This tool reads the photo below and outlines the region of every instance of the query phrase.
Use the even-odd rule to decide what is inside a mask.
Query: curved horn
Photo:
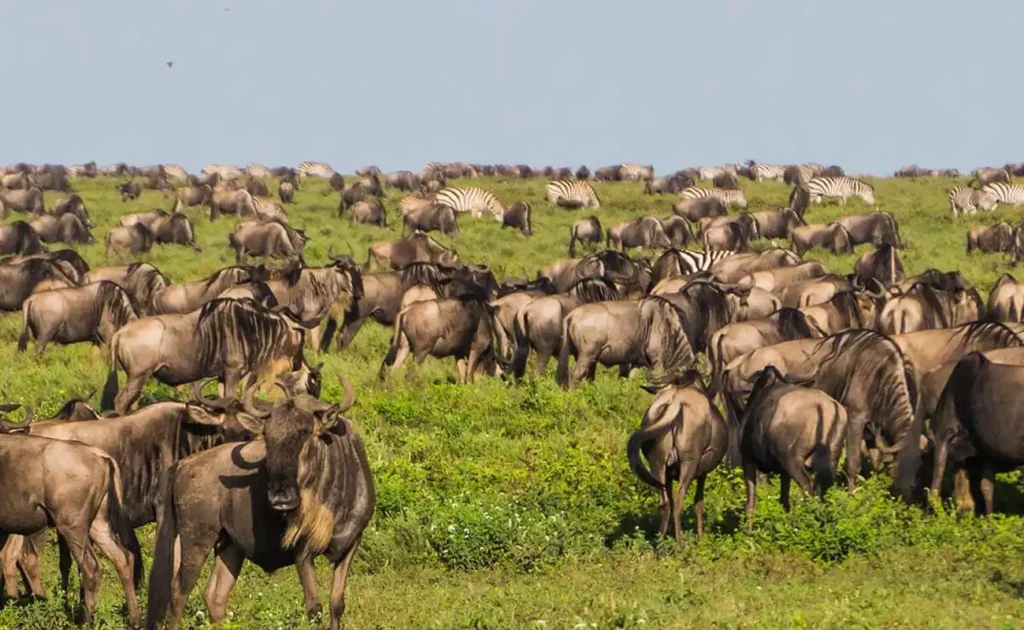
[[[344,390],[344,399],[336,405],[337,409],[337,413],[343,413],[353,406],[355,398],[354,388],[351,382],[339,374],[339,380],[343,386]]]
[[[272,412],[259,410],[255,407],[254,400],[256,386],[255,382],[253,385],[247,388],[243,394],[242,405],[245,412],[254,417],[265,420],[269,418]]]

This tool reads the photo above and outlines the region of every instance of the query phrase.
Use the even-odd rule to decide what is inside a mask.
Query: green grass
[[[960,520],[941,505],[934,515],[889,499],[884,478],[870,479],[854,496],[835,490],[824,500],[800,497],[789,516],[778,507],[776,484],[762,486],[754,532],[742,531],[744,493],[739,473],[721,468],[710,477],[707,494],[708,534],[698,545],[688,534],[681,549],[654,539],[657,509],[653,491],[637,481],[627,468],[623,445],[650,400],[639,374],[625,381],[601,369],[596,382],[567,393],[556,387],[551,375],[516,386],[485,378],[470,386],[454,386],[454,362],[433,360],[382,384],[375,378],[391,332],[368,322],[347,352],[310,358],[326,361],[328,374],[343,373],[357,385],[357,403],[350,413],[364,436],[378,491],[378,508],[353,569],[345,625],[350,628],[923,627],[1024,627],[1022,604],[1024,535],[1018,516]],[[876,180],[876,199],[898,218],[903,238],[912,246],[900,254],[910,275],[931,267],[960,270],[984,292],[1008,267],[1000,255],[965,255],[965,229],[974,223],[1017,222],[1021,213],[1008,209],[966,220],[950,217],[946,202],[949,180]],[[531,277],[542,264],[565,255],[570,223],[583,214],[550,208],[544,200],[544,180],[479,182],[507,204],[523,198],[534,206],[535,235],[529,239],[488,219],[463,218],[455,238],[435,237],[459,250],[464,260],[489,262],[498,273]],[[106,372],[106,353],[86,345],[50,348],[41,360],[14,352],[21,316],[0,316],[0,391],[11,400],[35,406],[38,417],[54,412],[66,398],[100,388]],[[398,237],[397,195],[388,196],[389,230],[351,225],[337,218],[337,197],[318,182],[299,190],[290,221],[312,237],[305,254],[309,264],[326,263],[328,250],[353,251],[361,262],[372,242]],[[301,590],[292,569],[268,576],[248,565],[231,596],[233,628],[310,627],[302,618]],[[196,279],[234,261],[226,239],[234,223],[229,217],[214,223],[191,210],[203,252],[162,245],[143,257],[176,281]],[[93,267],[126,262],[103,259],[102,236],[124,213],[171,205],[158,193],[146,192],[139,201],[122,205],[111,180],[75,181],[89,208],[99,243],[79,250]],[[643,214],[668,216],[672,198],[643,196],[638,183],[597,184],[604,227]],[[10,604],[0,611],[0,628],[61,628],[67,623],[60,605],[54,603]],[[120,627],[124,600],[110,566],[106,569],[99,619],[110,627]],[[752,209],[785,206],[788,186],[743,182]],[[997,490],[999,507],[1015,515],[1023,503],[1018,475],[1003,476]],[[866,209],[855,199],[846,207],[812,207],[807,220],[821,222]],[[849,271],[865,245],[852,256],[834,257],[818,250],[810,254],[841,274]],[[200,582],[186,616],[187,627],[205,627]],[[150,383],[142,402],[178,396],[171,388]],[[45,585],[56,591],[55,556],[45,558]],[[341,388],[329,375],[323,397],[335,401]],[[142,530],[145,549],[152,549],[152,527]],[[320,563],[322,589],[329,587],[328,567]],[[692,530],[692,510],[686,509],[683,525]]]

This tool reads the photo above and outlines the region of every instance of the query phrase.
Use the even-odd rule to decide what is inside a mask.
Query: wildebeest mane
[[[651,377],[652,382],[673,382],[681,371],[694,365],[695,359],[693,349],[686,334],[683,311],[670,301],[662,296],[646,296],[640,300],[639,305],[642,313],[652,308],[657,310],[660,316],[662,329],[665,336],[662,340],[662,351],[661,356],[664,373],[661,377]],[[650,318],[644,318],[645,325],[649,327],[655,324]],[[645,336],[649,343],[651,331],[647,330]]]
[[[602,276],[590,276],[575,280],[568,290],[568,293],[578,298],[584,303],[591,303],[595,302],[617,300],[621,297],[617,289],[614,284]]]
[[[777,319],[779,331],[782,335],[783,339],[799,339],[812,338],[820,335],[820,331],[812,329],[804,313],[798,309],[785,307],[773,314]]]
[[[129,265],[126,270],[126,282],[148,267],[143,280],[137,291],[135,297],[142,304],[133,304],[137,311],[141,313],[148,309],[157,293],[169,285],[171,281],[157,268],[150,263],[136,262]]]
[[[696,351],[704,351],[707,342],[706,338],[708,330],[718,330],[730,322],[730,315],[725,291],[714,283],[704,279],[693,279],[679,290],[672,301],[683,313],[687,336]]]
[[[243,271],[251,276],[251,268],[244,266],[240,266],[236,265],[223,268],[217,271],[205,280],[202,286],[202,290],[205,291],[209,289],[212,285],[229,275],[239,271]]]
[[[430,288],[440,296],[444,291],[443,286],[451,281],[455,268],[431,262],[412,262],[401,270],[401,287],[404,292],[413,286],[422,285]]]
[[[95,301],[93,303],[92,321],[99,323],[107,316],[113,325],[115,330],[120,328],[138,316],[137,310],[132,300],[125,290],[116,283],[104,280],[99,282]]]
[[[286,337],[289,327],[283,316],[270,312],[251,299],[218,298],[203,304],[197,323],[198,351],[197,361],[201,364],[216,367],[222,366],[226,357],[235,353],[241,354],[250,373],[257,373],[271,357],[275,349]]]
[[[65,248],[46,255],[46,259],[53,261],[65,262],[73,267],[80,276],[84,276],[91,269],[78,252],[72,249]]]
[[[852,291],[840,291],[835,293],[831,299],[826,304],[832,305],[836,310],[843,321],[855,324],[854,328],[866,328],[866,327],[859,304],[855,295]]]
[[[950,293],[939,290],[926,283],[915,282],[903,295],[915,295],[922,299],[928,308],[928,319],[938,317],[938,328],[949,328],[949,321]]]
[[[1002,322],[985,322],[980,321],[968,323],[959,327],[957,336],[960,350],[984,350],[998,348],[1024,347],[1024,340]]]

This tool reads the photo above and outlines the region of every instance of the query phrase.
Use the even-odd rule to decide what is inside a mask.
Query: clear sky
[[[367,0],[352,2],[289,0],[0,0],[0,55],[4,87],[0,102],[0,162],[180,163],[193,171],[208,163],[295,164],[304,160],[325,160],[344,173],[371,162],[386,170],[420,168],[427,160],[596,166],[624,162],[654,163],[658,172],[753,158],[774,163],[812,161],[841,164],[848,172],[884,174],[906,163],[963,169],[1024,159],[1020,104],[1022,1],[810,0],[611,1],[607,0]]]

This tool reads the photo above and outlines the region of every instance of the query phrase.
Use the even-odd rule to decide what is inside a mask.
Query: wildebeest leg
[[[680,465],[679,472],[679,483],[675,493],[673,509],[673,517],[674,531],[677,545],[681,544],[681,520],[680,515],[684,504],[684,500],[690,484],[693,480],[696,470],[696,462],[691,463],[684,460]]]
[[[790,512],[790,486],[791,479],[789,474],[783,471],[780,475],[780,502],[786,512]]]
[[[456,363],[457,363],[458,383],[462,384],[467,382],[467,362],[465,358],[457,358]]]
[[[212,623],[219,624],[227,615],[227,608],[230,592],[238,577],[243,566],[244,556],[236,545],[231,545],[215,553],[214,565],[208,585],[204,592],[204,598]]]
[[[993,500],[995,469],[990,463],[986,462],[980,465],[980,485],[981,495],[983,499],[983,508],[985,516],[991,516],[993,512]]]
[[[296,570],[303,589],[307,618],[314,619],[322,613],[322,608],[318,593],[318,588],[313,558],[309,557],[304,557],[297,560],[296,565]]]
[[[306,337],[309,347],[316,351],[319,351],[320,347],[321,336],[320,325],[308,329]]]
[[[537,345],[537,358],[536,371],[538,376],[543,376],[546,372],[548,363],[554,353],[555,349]]]
[[[744,478],[747,490],[747,502],[746,506],[747,526],[748,532],[753,531],[753,522],[756,504],[757,469],[753,461],[743,461],[743,470]]]
[[[124,387],[115,399],[115,410],[118,415],[124,415],[135,402],[141,393],[142,388],[148,379],[152,376],[152,372],[146,372],[141,374],[129,375],[127,379]]]
[[[855,490],[857,478],[860,472],[862,463],[861,458],[861,445],[868,420],[859,412],[849,416],[847,430],[847,485],[850,492]]]
[[[19,561],[24,572],[26,581],[35,597],[41,599],[46,599],[47,595],[41,579],[40,559],[49,536],[48,530],[43,530],[25,539]]]
[[[970,480],[966,466],[962,465],[955,468],[954,473],[953,495],[958,514],[966,515],[975,513],[975,503],[972,492]]]
[[[69,606],[69,597],[70,579],[73,560],[71,551],[63,537],[58,537],[59,570],[61,577],[61,586],[64,596],[66,606]],[[80,590],[84,586],[80,584]]]
[[[940,498],[942,480],[944,475],[947,464],[948,452],[948,443],[943,437],[936,436],[934,447],[934,456],[933,471],[931,483],[929,490],[931,494],[937,498]],[[962,468],[958,468],[955,475],[956,480],[960,475]]]
[[[361,318],[344,324],[336,341],[336,347],[338,351],[340,351],[347,347],[352,341],[358,332],[366,318]]]
[[[804,464],[804,458],[791,454],[783,464],[786,474],[806,493],[810,494],[813,490],[811,479]]]
[[[628,379],[632,368],[632,364],[628,363],[619,366],[619,377],[621,378]]]
[[[341,617],[344,613],[345,605],[344,592],[349,569],[356,550],[358,547],[360,540],[356,540],[341,560],[335,567],[333,574],[333,578],[331,596],[331,619],[330,630],[339,630]]]
[[[56,525],[59,537],[66,543],[71,555],[81,571],[82,589],[82,604],[84,611],[83,624],[91,626],[96,603],[96,593],[100,577],[101,568],[91,548],[87,534],[87,529],[85,524],[62,522]]]
[[[185,541],[184,537],[179,537],[181,553],[181,562],[177,574],[176,579],[172,579],[172,599],[167,626],[168,630],[178,630],[190,592],[194,589],[209,551],[216,541],[215,536],[212,541]]]
[[[4,580],[4,591],[7,598],[13,599],[17,599],[19,592],[18,588],[19,578],[17,567],[18,558],[21,556],[23,548],[24,538],[18,535],[9,535],[0,553],[0,564],[2,564],[2,572]]]
[[[130,627],[137,628],[141,626],[141,621],[133,579],[133,563],[142,561],[141,557],[137,559],[115,539],[110,523],[106,516],[108,508],[105,500],[96,518],[91,525],[89,533],[90,538],[112,563],[124,590]]]
[[[699,540],[703,534],[704,508],[704,491],[706,475],[701,475],[697,477],[697,485],[694,498],[694,506],[695,510],[697,539]]]

